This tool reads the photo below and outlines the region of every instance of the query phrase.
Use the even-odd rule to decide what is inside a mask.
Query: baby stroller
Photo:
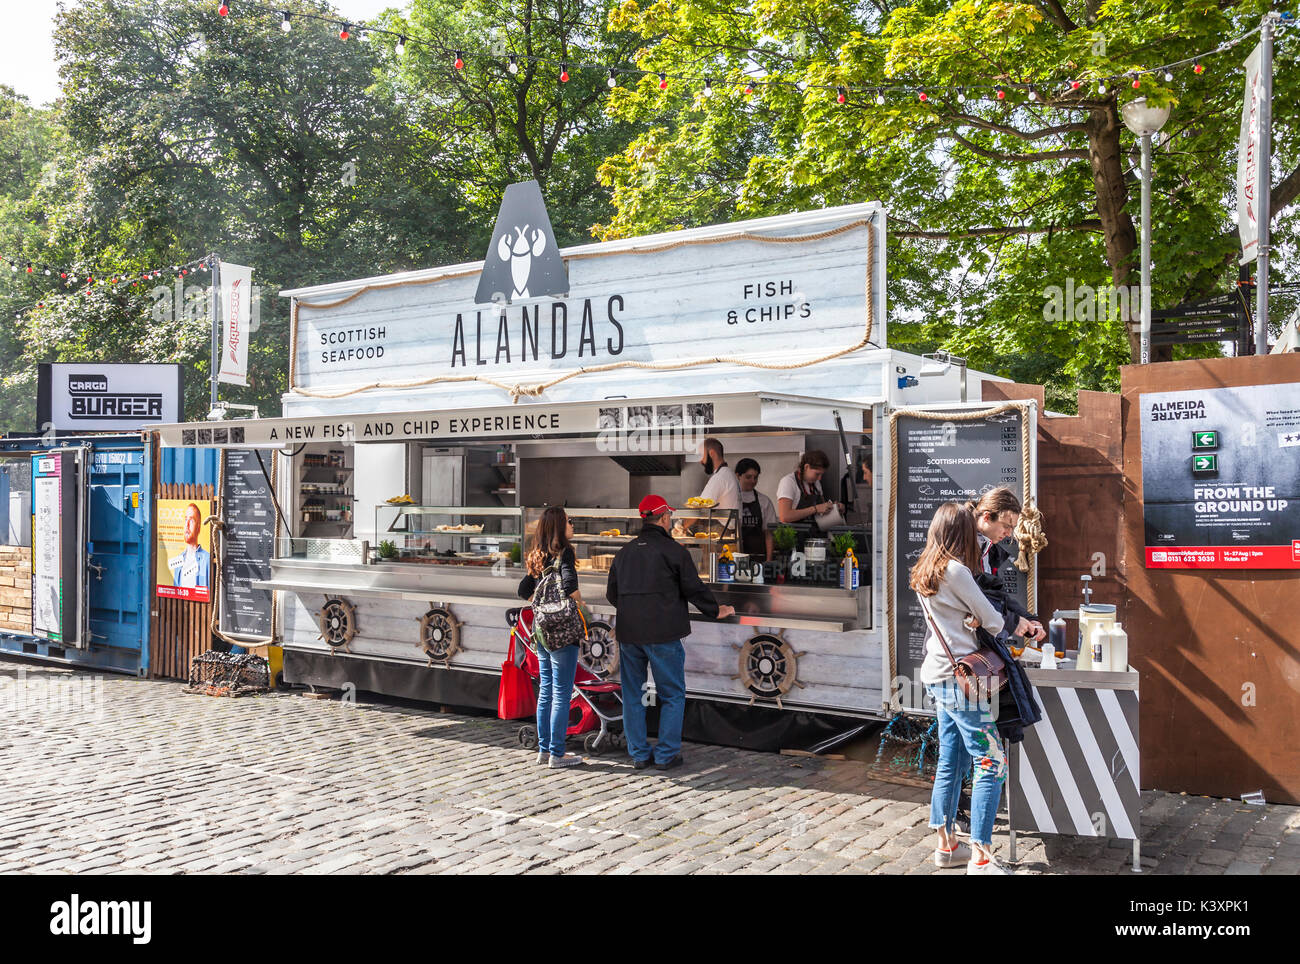
[[[584,734],[583,744],[584,752],[595,755],[611,747],[624,750],[626,742],[621,730],[622,714],[621,684],[617,681],[605,680],[591,671],[580,656],[570,706],[569,726],[566,732],[567,739]],[[540,673],[536,648],[538,644],[533,635],[533,611],[530,607],[508,609],[506,617],[512,633],[525,647],[523,669],[532,682],[535,690],[539,687]],[[527,749],[535,748],[538,743],[536,723],[521,725],[517,732],[518,744]],[[609,726],[616,723],[621,725],[616,732]],[[608,647],[608,638],[603,643]]]

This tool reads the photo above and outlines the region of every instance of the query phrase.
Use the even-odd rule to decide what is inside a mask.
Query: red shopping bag
[[[503,719],[521,719],[534,716],[536,712],[536,698],[530,678],[515,661],[515,632],[512,628],[510,639],[510,646],[507,658],[502,664],[498,698],[498,718]]]

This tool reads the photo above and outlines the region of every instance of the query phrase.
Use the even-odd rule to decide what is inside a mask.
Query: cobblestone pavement
[[[578,770],[552,771],[535,765],[536,754],[517,748],[513,724],[407,706],[312,700],[288,693],[232,700],[183,695],[180,684],[78,673],[0,660],[1,797],[7,813],[0,830],[0,872],[255,873],[405,872],[960,873],[932,867],[927,789],[871,780],[863,763],[794,758],[711,746],[686,746],[687,767],[667,773],[633,770],[626,758],[594,757]],[[1177,874],[1300,874],[1300,809],[1146,791],[1143,795],[1143,870]],[[1079,838],[1020,836],[1018,873],[1131,873],[1131,844]],[[1006,856],[1006,826],[1000,822],[995,841]]]

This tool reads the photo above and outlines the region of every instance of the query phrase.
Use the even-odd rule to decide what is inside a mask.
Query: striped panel
[[[1140,773],[1138,747],[1138,695],[1136,691],[1067,687],[1034,689],[1043,713],[1043,720],[1025,731],[1025,739],[1011,753],[1010,820],[1012,829],[1138,840],[1140,830]]]

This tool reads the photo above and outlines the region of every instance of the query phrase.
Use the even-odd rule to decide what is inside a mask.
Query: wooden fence
[[[155,587],[152,599],[150,677],[158,679],[188,679],[191,660],[211,648],[211,622],[215,597],[206,603],[189,600],[159,597]],[[162,484],[155,478],[155,491],[160,499],[210,500],[215,498],[214,486],[195,484]],[[214,572],[209,571],[208,586],[215,586]],[[151,535],[153,545],[157,545],[156,529]],[[215,560],[210,560],[210,566],[215,567]]]

